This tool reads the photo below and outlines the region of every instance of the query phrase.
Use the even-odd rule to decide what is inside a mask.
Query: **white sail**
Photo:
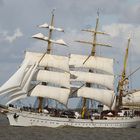
[[[43,58],[39,64],[39,66],[48,67],[57,68],[61,70],[68,71],[69,71],[69,58],[65,56],[60,56],[48,54],[46,54]],[[43,53],[27,52],[26,52],[24,61],[30,61],[30,65],[34,64],[34,63],[39,61],[43,55]]]
[[[131,94],[140,90],[133,89],[129,91],[124,91],[123,95],[124,97],[128,95],[129,94]]]
[[[41,33],[40,33],[33,35],[32,38],[36,38],[37,39],[46,41],[56,44],[67,46],[67,45],[63,40],[63,39],[54,40],[50,39],[46,36],[45,36]]]
[[[57,85],[68,88],[70,88],[70,74],[68,73],[55,72],[51,71],[43,70],[39,70],[35,75],[33,80],[37,81],[46,82],[47,82]]]
[[[105,105],[109,107],[111,107],[113,102],[114,96],[115,96],[114,91],[110,90],[98,89],[94,88],[82,87],[82,88],[78,90],[77,95],[79,97],[83,97],[91,99],[93,99],[100,102]]]
[[[116,108],[116,102],[117,104],[116,100],[116,96],[114,96],[113,102],[111,108],[111,110],[115,110]]]
[[[15,91],[11,92],[9,96],[10,98],[7,104],[10,102],[12,101],[10,100],[14,101],[12,100],[16,101],[15,100],[14,98],[18,98],[16,97],[22,95],[27,95],[28,93],[28,91],[30,87],[32,78],[36,70],[36,68],[38,64],[34,65],[33,65],[31,70],[30,71],[26,76],[24,79],[24,82],[22,83],[23,87],[20,88],[22,89]]]
[[[24,94],[22,95],[17,95],[13,98],[9,100],[6,104],[7,105],[8,105],[13,102],[27,97],[28,96]]]
[[[40,28],[49,28],[49,24],[47,23],[45,23],[37,26]]]
[[[32,38],[40,39],[41,40],[48,41],[48,37],[44,36],[42,33],[38,33],[34,35],[33,34]]]
[[[60,39],[56,40],[50,40],[50,42],[61,45],[67,46],[67,44],[65,43],[63,39]]]
[[[28,61],[25,62],[27,63],[23,63],[23,64],[11,78],[5,83],[0,87],[0,92],[2,96],[5,92],[11,91],[18,88],[19,87],[20,87],[22,81],[24,76],[26,73],[28,69],[27,66],[28,68]]]
[[[110,74],[113,74],[113,59],[101,57],[94,56],[90,56],[88,60],[85,62],[85,60],[89,57],[87,56],[81,55],[71,54],[70,59],[69,65],[71,66],[78,67],[87,68],[91,68],[99,70],[101,70]]]
[[[95,73],[83,72],[75,71],[71,71],[69,72],[77,77],[78,78],[72,79],[70,80],[72,81],[76,81],[85,82],[98,84],[106,87],[113,90],[114,82],[114,76],[110,75],[100,74]]]
[[[65,105],[66,105],[69,97],[70,91],[70,89],[61,88],[48,86],[38,85],[31,91],[30,95],[33,96],[44,97],[54,99]]]
[[[114,96],[114,99],[111,107],[109,107],[105,105],[103,106],[103,110],[115,110],[116,108],[116,96]]]
[[[32,69],[33,71],[34,65],[33,65],[29,68],[28,69],[26,73],[22,79],[21,78],[20,85],[9,89],[7,89],[4,91],[3,91],[1,95],[8,96],[9,96],[18,92],[21,90],[22,90],[23,86],[26,84],[27,80],[30,76]],[[15,77],[15,80],[17,78],[18,80],[18,77]]]
[[[135,92],[131,94],[129,94],[124,97],[123,98],[123,105],[140,105],[140,91],[136,91],[138,92]]]
[[[54,26],[50,26],[46,23],[43,24],[38,26],[38,27],[43,28],[47,28],[52,30],[61,31],[59,32],[64,32],[64,30],[60,28],[55,28]]]

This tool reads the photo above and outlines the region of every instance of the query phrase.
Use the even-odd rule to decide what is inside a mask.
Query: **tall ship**
[[[32,52],[26,51],[24,59],[20,67],[14,75],[5,83],[0,87],[0,99],[7,98],[5,105],[1,105],[1,112],[5,113],[9,121],[10,125],[17,126],[35,126],[58,127],[68,126],[77,127],[85,127],[94,128],[98,127],[115,128],[119,128],[136,127],[140,121],[139,110],[137,109],[130,108],[130,104],[132,106],[136,105],[140,103],[140,91],[127,92],[125,88],[126,87],[129,76],[126,76],[126,70],[128,54],[130,43],[130,38],[128,41],[128,45],[126,51],[124,62],[124,67],[122,72],[121,77],[118,83],[117,93],[115,93],[114,81],[114,59],[98,56],[96,52],[96,47],[99,46],[111,47],[110,45],[97,42],[97,35],[107,35],[106,33],[98,31],[99,15],[97,16],[95,29],[85,29],[81,31],[83,31],[91,33],[93,37],[92,41],[77,41],[77,42],[86,44],[92,46],[91,52],[87,55],[74,54],[70,54],[70,56],[65,56],[52,54],[52,44],[60,45],[65,47],[69,46],[61,39],[55,40],[52,39],[52,35],[53,31],[64,32],[64,30],[60,28],[56,28],[54,25],[54,12],[52,12],[51,22],[50,25],[45,23],[37,27],[48,29],[48,37],[40,33],[34,35],[31,37],[47,42],[47,48],[44,53]],[[30,97],[35,97],[37,106],[32,107],[18,106],[14,106],[13,103],[23,99],[29,98]],[[81,103],[80,108],[71,110],[67,106],[70,98],[79,98]],[[48,103],[52,101],[56,101],[56,106],[52,108]],[[58,108],[58,105],[65,106],[65,108]],[[96,102],[97,108],[94,107],[93,102]],[[71,104],[75,104],[74,100]]]

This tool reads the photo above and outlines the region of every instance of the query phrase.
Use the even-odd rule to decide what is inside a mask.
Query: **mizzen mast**
[[[92,45],[92,49],[90,54],[89,55],[85,60],[83,63],[83,65],[87,62],[85,61],[89,61],[88,60],[91,56],[95,56],[96,54],[96,46],[101,46],[112,47],[110,45],[106,44],[98,43],[97,40],[97,34],[108,35],[107,33],[98,31],[99,23],[99,10],[97,13],[96,23],[95,30],[91,29],[85,29],[81,30],[87,32],[92,33],[93,39],[93,41],[91,42],[87,41],[83,41],[79,40],[75,42],[77,42],[87,44]],[[83,99],[82,114],[82,118],[84,118],[85,111],[86,105],[86,100],[88,99],[84,98]],[[86,87],[91,87],[91,83],[86,83]],[[91,68],[90,70],[89,68],[89,72],[92,72]]]
[[[129,37],[128,42],[125,54],[123,66],[123,69],[122,73],[121,78],[118,84],[118,93],[119,93],[117,101],[117,109],[118,109],[122,106],[122,102],[123,92],[125,91],[124,86],[126,84],[126,80],[129,78],[126,78],[126,70],[127,66],[128,56],[130,44],[131,39]]]

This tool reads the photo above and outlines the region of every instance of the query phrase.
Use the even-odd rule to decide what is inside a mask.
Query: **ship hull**
[[[10,125],[17,126],[36,126],[53,127],[62,127],[66,126],[79,127],[96,128],[125,128],[136,127],[137,125],[140,121],[140,117],[132,117],[134,118],[126,117],[110,117],[106,119],[92,119],[94,120],[86,119],[78,119],[62,117],[52,117],[46,114],[43,114],[24,111],[20,112],[14,111],[16,112],[8,112],[7,115]]]

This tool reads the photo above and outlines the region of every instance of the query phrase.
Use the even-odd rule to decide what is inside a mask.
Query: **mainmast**
[[[107,33],[98,31],[99,21],[99,12],[97,12],[96,24],[95,29],[96,30],[90,29],[85,29],[81,30],[84,31],[92,33],[93,39],[93,41],[92,42],[84,41],[75,41],[77,42],[87,44],[92,45],[92,49],[90,54],[83,63],[83,66],[85,64],[88,59],[92,56],[95,56],[96,54],[96,46],[101,46],[112,47],[110,45],[106,44],[97,43],[97,34],[109,35]],[[82,118],[84,118],[85,111],[86,105],[86,100],[88,99],[84,98],[83,99],[82,114]],[[86,87],[91,87],[91,83],[86,83]],[[89,68],[89,72],[92,72],[91,68],[90,70]]]
[[[122,99],[124,91],[125,91],[124,86],[126,82],[126,80],[129,78],[126,78],[126,70],[127,66],[128,56],[130,44],[130,39],[129,37],[128,42],[125,54],[123,66],[123,70],[122,73],[121,78],[118,85],[118,91],[119,93],[117,101],[118,99],[117,104],[118,105],[117,108],[118,110],[122,105]]]
[[[48,45],[47,43],[47,49],[45,53],[43,55],[39,61],[39,63],[40,63],[42,59],[43,59],[46,54],[50,54],[51,52],[51,45],[52,43],[62,45],[67,46],[66,44],[62,39],[58,40],[54,41],[56,40],[52,40],[52,34],[53,30],[58,30],[56,31],[64,32],[64,30],[60,28],[55,28],[54,25],[54,9],[52,12],[51,22],[49,26],[47,23],[37,26],[41,28],[47,28],[49,29],[48,36],[48,37],[45,36],[41,33],[39,33],[31,37],[45,41],[47,41]],[[39,102],[38,107],[38,111],[41,112],[42,112],[42,109],[43,97],[38,97]],[[47,84],[46,82],[42,82],[42,85],[47,85]],[[43,69],[48,70],[48,68],[46,67]]]

